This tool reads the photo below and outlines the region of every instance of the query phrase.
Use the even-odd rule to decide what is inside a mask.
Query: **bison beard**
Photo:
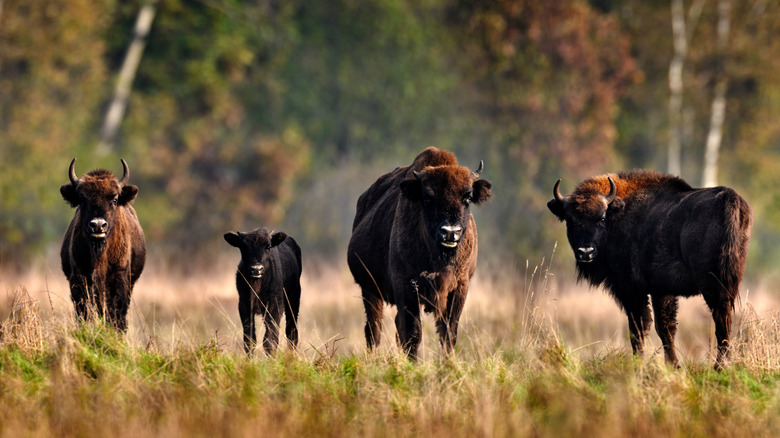
[[[421,309],[434,315],[443,350],[448,354],[456,344],[458,323],[468,291],[468,284],[476,268],[477,252],[477,230],[469,208],[471,203],[479,205],[491,197],[491,182],[478,178],[483,164],[474,172],[460,166],[452,153],[431,147],[419,154],[410,166],[400,167],[380,177],[359,197],[348,252],[349,267],[362,292],[366,315],[365,334],[368,348],[372,349],[380,344],[384,302],[398,308],[395,320],[399,345],[411,359],[416,360],[421,339]]]
[[[584,279],[594,286],[604,285],[626,313],[630,330],[632,349],[637,356],[642,354],[644,342],[652,322],[650,305],[655,315],[655,328],[663,344],[666,361],[678,367],[674,345],[677,323],[678,298],[701,294],[709,307],[715,324],[718,350],[714,368],[721,369],[728,358],[733,308],[745,267],[752,224],[752,212],[747,202],[732,189],[724,187],[694,189],[680,178],[652,171],[632,171],[594,177],[580,183],[570,195],[563,197],[559,190],[560,179],[553,188],[554,198],[548,202],[548,208],[562,221],[566,221],[567,237],[575,255],[578,279]]]

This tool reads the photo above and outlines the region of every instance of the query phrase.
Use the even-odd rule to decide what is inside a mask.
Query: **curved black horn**
[[[76,175],[75,170],[75,164],[76,158],[74,157],[71,162],[69,168],[69,178],[72,184],[74,185],[78,185],[79,181],[79,180]]]
[[[125,160],[124,159],[120,159],[121,162],[123,166],[123,175],[121,179],[119,181],[120,185],[122,185],[126,184],[129,177],[129,168]]]
[[[478,178],[483,170],[484,166],[484,164],[483,160],[480,160],[479,165],[476,171],[472,172],[472,174],[475,179]]]
[[[554,186],[554,190],[553,191],[555,200],[558,201],[563,201],[563,197],[560,192],[559,187],[562,179],[558,179]]]
[[[611,177],[608,177],[608,178],[610,185],[610,192],[606,195],[605,199],[607,203],[608,204],[612,202],[615,199],[617,191],[615,183]]]

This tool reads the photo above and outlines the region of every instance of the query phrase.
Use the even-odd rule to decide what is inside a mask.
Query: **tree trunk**
[[[139,12],[134,29],[134,36],[122,65],[117,82],[113,98],[105,117],[101,132],[101,140],[97,148],[98,154],[105,155],[111,151],[116,134],[124,114],[134,78],[146,44],[146,40],[152,24],[156,10],[156,0],[144,5]]]
[[[674,48],[674,53],[669,69],[669,85],[670,89],[669,116],[670,123],[669,134],[667,172],[674,175],[681,175],[681,157],[682,143],[681,139],[682,119],[683,83],[683,68],[689,42],[694,28],[703,8],[704,0],[695,0],[690,9],[688,19],[686,20],[682,0],[672,0],[671,13]]]
[[[719,17],[717,31],[717,64],[715,68],[715,84],[712,105],[709,132],[707,138],[702,179],[702,187],[712,187],[717,185],[717,172],[719,152],[722,141],[722,129],[725,118],[726,100],[726,94],[728,86],[728,79],[725,71],[726,57],[726,49],[730,25],[730,5],[729,0],[720,0],[718,4]]]

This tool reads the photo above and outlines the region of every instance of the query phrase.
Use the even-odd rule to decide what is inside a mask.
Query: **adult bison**
[[[400,167],[382,176],[359,197],[348,252],[348,264],[355,280],[361,288],[366,314],[365,334],[369,350],[379,345],[382,327],[383,302],[397,306],[395,322],[400,346],[412,360],[416,360],[422,333],[420,315],[421,305],[427,313],[434,313],[442,347],[448,354],[456,344],[458,324],[468,291],[469,280],[475,272],[477,257],[477,229],[469,208],[471,203],[479,205],[491,197],[491,182],[479,178],[483,164],[474,172],[460,166],[452,153],[429,147],[419,154],[410,166]]]
[[[72,301],[78,318],[87,319],[95,312],[108,320],[112,326],[123,332],[127,329],[127,315],[133,287],[144,267],[146,253],[144,235],[135,212],[131,204],[138,194],[137,186],[127,184],[129,173],[128,164],[122,158],[123,176],[118,180],[111,172],[101,169],[91,171],[79,179],[75,176],[75,158],[70,162],[69,173],[70,183],[60,187],[62,198],[77,210],[64,236],[61,252],[62,269],[69,281]]]
[[[682,179],[653,171],[640,170],[593,177],[580,183],[570,195],[563,197],[559,191],[560,179],[554,186],[554,199],[549,201],[548,208],[562,221],[566,220],[567,236],[575,255],[578,278],[585,279],[593,285],[604,285],[627,314],[633,351],[637,356],[642,354],[644,341],[652,320],[649,306],[651,302],[655,318],[655,328],[662,341],[666,360],[673,365],[678,366],[674,345],[679,295],[685,297],[701,294],[711,310],[715,325],[718,350],[715,367],[721,369],[728,357],[733,308],[745,267],[752,222],[752,212],[747,202],[732,189],[724,187],[694,189]]]
[[[239,249],[241,253],[241,257],[236,274],[236,284],[239,296],[239,312],[243,328],[245,353],[250,354],[256,342],[255,315],[262,314],[266,330],[263,341],[264,350],[269,355],[273,354],[277,348],[282,314],[283,309],[286,320],[285,333],[291,347],[296,348],[298,341],[298,330],[297,326],[301,292],[300,278],[302,270],[301,251],[296,241],[282,232],[272,232],[266,228],[260,228],[248,233],[230,232],[224,234],[224,238],[230,245]]]

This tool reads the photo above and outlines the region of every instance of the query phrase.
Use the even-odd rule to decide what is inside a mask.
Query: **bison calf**
[[[297,324],[301,293],[300,278],[302,270],[301,251],[295,240],[282,232],[272,232],[264,227],[248,233],[230,232],[223,235],[227,242],[240,250],[241,256],[236,275],[236,285],[239,296],[239,312],[244,332],[244,348],[247,354],[251,354],[252,348],[256,344],[255,315],[262,314],[266,330],[263,341],[263,348],[269,356],[278,348],[279,332],[283,308],[286,319],[286,336],[291,347],[296,348],[298,341],[298,333]]]
[[[383,308],[385,302],[398,307],[395,322],[400,346],[412,360],[416,360],[422,333],[420,309],[434,313],[440,341],[445,352],[450,352],[456,343],[459,319],[465,303],[470,279],[475,272],[477,257],[477,229],[470,210],[470,203],[479,205],[491,197],[491,182],[479,178],[483,163],[475,172],[458,165],[455,155],[449,152],[430,147],[419,154],[410,166],[400,167],[382,176],[359,197],[348,252],[348,264],[354,278],[361,288],[366,316],[365,334],[369,350],[380,343]]]
[[[666,360],[678,366],[674,345],[677,322],[678,298],[701,294],[711,311],[714,320],[718,350],[715,368],[722,368],[728,355],[734,303],[745,267],[752,223],[752,212],[747,202],[732,189],[725,187],[694,189],[680,178],[652,171],[632,171],[594,177],[581,182],[570,195],[563,197],[559,191],[560,179],[553,188],[554,198],[547,203],[549,208],[561,221],[565,221],[568,239],[575,255],[578,278],[586,280],[593,285],[604,285],[627,314],[634,354],[641,355],[645,338],[652,322],[650,304],[655,315],[655,328],[662,341]]]
[[[138,189],[135,185],[128,185],[129,169],[126,162],[122,159],[123,175],[119,180],[109,171],[100,169],[89,172],[80,179],[75,176],[75,158],[70,162],[69,173],[70,183],[60,187],[63,198],[77,210],[66,231],[61,249],[62,269],[69,282],[71,294],[77,317],[83,320],[91,315],[90,307],[109,321],[112,326],[124,332],[127,327],[127,315],[133,287],[144,267],[146,252],[144,234],[131,203],[137,197]]]

